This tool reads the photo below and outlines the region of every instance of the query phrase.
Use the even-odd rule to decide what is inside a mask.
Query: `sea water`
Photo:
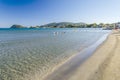
[[[0,29],[0,80],[32,80],[32,78],[39,76],[39,80],[53,68],[70,57],[71,56],[78,53],[82,50],[98,41],[100,38],[106,34],[108,34],[111,32],[108,30],[103,30],[99,28],[75,28],[69,29],[71,28],[55,29],[51,29],[47,28],[49,29]]]

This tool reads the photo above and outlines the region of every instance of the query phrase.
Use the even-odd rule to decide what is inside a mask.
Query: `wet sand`
[[[107,53],[104,57],[103,55],[105,54],[100,54],[100,51],[98,50],[101,50],[102,46],[106,45],[107,43],[108,45],[108,41],[109,39],[103,43],[103,42],[106,38],[107,35],[105,35],[105,36],[101,38],[101,39],[91,46],[85,49],[78,54],[73,56],[68,60],[56,69],[50,74],[46,76],[43,80],[86,80],[91,79],[93,78],[89,78],[94,75],[94,73],[98,68],[98,67],[108,55]],[[100,45],[101,45],[97,50],[95,49]],[[96,60],[97,58],[97,62]],[[94,65],[95,63],[95,67]],[[102,43],[104,44],[101,44]],[[103,58],[100,58],[101,57]]]
[[[110,44],[112,45],[108,45],[108,48],[106,52],[110,54],[109,55],[99,68],[97,71],[97,73],[92,76],[91,80],[120,80],[120,31],[113,31],[113,34],[109,37],[112,37],[108,40],[110,40],[109,43]],[[111,50],[109,49],[112,48]],[[112,52],[107,52],[110,51]]]
[[[119,80],[120,78],[120,32],[118,31],[112,31],[114,32],[110,35],[109,36],[107,40],[95,51],[94,55],[89,58],[82,66],[78,69],[77,70],[69,79],[70,80]]]

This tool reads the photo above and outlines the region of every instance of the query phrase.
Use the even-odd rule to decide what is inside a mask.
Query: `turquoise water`
[[[71,55],[76,54],[82,50],[83,49],[91,45],[97,41],[104,35],[109,33],[111,31],[99,29],[91,29],[87,28],[81,29],[83,28],[73,29],[69,29],[65,28],[67,29],[0,29],[0,80],[33,80],[34,78],[38,76],[42,78],[42,76],[43,76],[54,67],[71,56]],[[41,80],[39,79],[41,78],[37,79],[35,80]]]

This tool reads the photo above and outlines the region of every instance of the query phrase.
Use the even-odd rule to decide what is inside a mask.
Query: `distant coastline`
[[[16,29],[21,29],[25,28],[34,29],[39,28],[37,29],[42,28],[101,28],[109,30],[108,29],[110,30],[115,28],[119,23],[103,24],[105,23],[95,24],[97,23],[88,24],[80,22],[81,23],[64,22],[60,22],[58,23],[51,23],[43,25],[37,26],[33,26],[27,27],[29,26],[24,26],[16,24],[12,25],[10,28],[14,29],[18,28]]]

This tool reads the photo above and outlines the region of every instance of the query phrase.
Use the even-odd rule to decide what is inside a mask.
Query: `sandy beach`
[[[89,58],[76,72],[73,76],[68,79],[70,80],[119,80],[120,78],[120,73],[119,75],[120,69],[120,53],[119,55],[120,49],[119,50],[120,46],[120,36],[119,31],[113,31],[111,35],[109,35],[108,39],[100,46],[99,47],[95,52],[94,55]]]
[[[82,63],[78,62],[76,63],[80,63],[80,64],[72,66],[72,68],[66,67],[65,66],[69,65],[69,63],[71,67],[72,64],[75,64],[75,62],[73,63],[68,62],[68,63],[64,65],[64,67],[64,69],[62,65],[62,68],[58,68],[61,69],[61,70],[56,70],[58,71],[53,72],[53,74],[48,76],[45,80],[119,80],[120,78],[119,71],[120,73],[120,53],[119,55],[120,49],[119,50],[120,44],[120,38],[119,31],[113,31],[101,45],[95,50],[93,55],[91,56],[86,60]],[[59,71],[63,74],[61,75],[59,75]],[[67,71],[61,71],[64,70],[66,70],[67,68]],[[73,70],[70,70],[71,69]]]

